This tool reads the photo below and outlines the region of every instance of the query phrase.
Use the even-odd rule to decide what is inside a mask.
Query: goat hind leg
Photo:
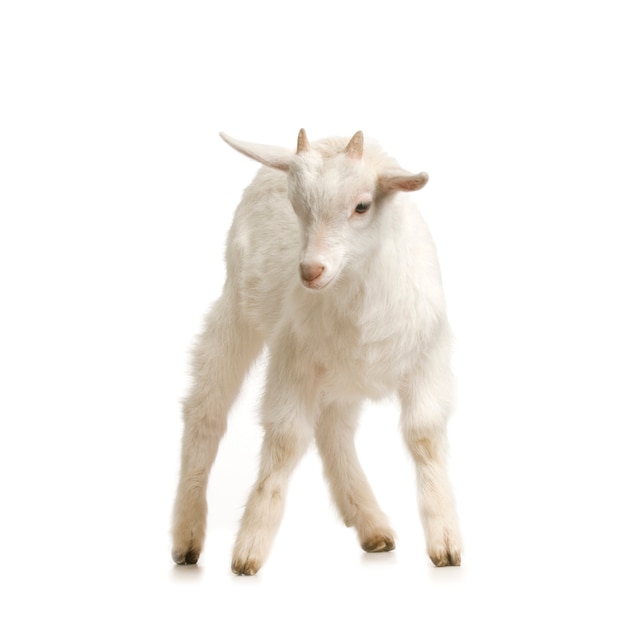
[[[331,404],[323,407],[315,430],[316,441],[333,498],[347,526],[355,526],[361,546],[366,552],[377,552],[390,551],[395,548],[394,534],[378,504],[357,457],[354,439],[359,407],[358,403],[350,404]]]
[[[227,296],[222,296],[208,315],[204,331],[197,342],[193,357],[194,382],[190,392],[183,405],[184,427],[179,484],[174,509],[172,534],[173,538],[172,559],[179,564],[193,564],[197,562],[204,543],[207,510],[206,491],[209,472],[215,460],[219,444],[226,430],[228,412],[237,395],[246,372],[261,350],[262,341],[247,325],[238,320],[238,315]]]

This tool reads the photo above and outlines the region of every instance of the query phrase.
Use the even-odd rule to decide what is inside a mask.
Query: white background
[[[625,624],[624,478],[625,359],[624,246],[626,113],[624,20],[618,2],[444,2],[177,2],[127,2],[3,2],[0,9],[0,368],[0,464],[1,496],[0,620],[4,623],[126,624],[197,623],[350,624],[359,623],[420,624]],[[293,146],[302,125],[311,139],[361,130],[374,137],[408,169],[429,171],[431,183],[415,196],[438,244],[456,343],[457,409],[450,424],[451,466],[465,541],[464,566],[437,571],[426,558],[415,498],[414,471],[400,440],[395,402],[372,406],[363,417],[358,443],[365,469],[399,536],[394,554],[364,555],[352,531],[343,527],[330,502],[314,449],[304,460],[291,482],[286,515],[269,561],[255,579],[237,578],[230,573],[230,550],[248,490],[254,480],[260,439],[256,411],[263,370],[260,363],[237,403],[209,485],[209,535],[198,567],[176,568],[170,561],[169,529],[182,429],[179,402],[187,386],[188,350],[209,304],[221,293],[224,240],[236,203],[257,166],[221,143],[218,130],[246,140]]]

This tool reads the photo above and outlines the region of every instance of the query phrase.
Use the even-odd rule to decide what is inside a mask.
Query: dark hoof
[[[459,566],[461,565],[461,555],[459,550],[449,550],[447,551],[429,555],[431,560],[436,567]]]
[[[179,565],[192,565],[197,564],[199,557],[199,551],[191,549],[185,552],[177,551],[176,550],[172,552],[172,557],[175,563]]]
[[[395,549],[395,542],[393,537],[384,535],[376,535],[363,542],[361,546],[364,551],[372,553],[383,552],[388,552]]]
[[[255,575],[260,568],[260,564],[255,560],[247,560],[245,561],[233,560],[231,567],[233,573],[237,575],[250,576]]]

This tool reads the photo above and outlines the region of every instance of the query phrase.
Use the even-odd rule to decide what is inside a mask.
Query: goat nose
[[[323,265],[312,263],[300,263],[300,274],[303,281],[307,282],[311,282],[315,280],[321,276],[324,271],[325,267]]]

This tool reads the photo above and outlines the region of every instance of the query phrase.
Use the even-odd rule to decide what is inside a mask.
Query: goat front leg
[[[262,408],[263,422],[265,431],[258,477],[247,502],[234,548],[231,568],[234,573],[240,575],[254,575],[266,560],[283,515],[288,481],[295,467],[313,438],[311,401],[306,399],[308,392],[294,380],[293,371],[276,363],[276,359],[272,358],[269,365],[267,385]]]
[[[424,529],[428,553],[433,563],[438,567],[461,564],[461,539],[453,494],[446,467],[446,455],[447,447],[446,424],[450,409],[452,392],[452,378],[449,368],[449,357],[448,342],[443,340],[433,347],[411,379],[403,387],[400,394],[402,409],[402,427],[405,440],[417,467],[420,513]]]
[[[226,293],[214,306],[207,318],[205,328],[196,345],[193,360],[194,383],[183,407],[184,425],[179,483],[174,509],[172,533],[173,537],[172,558],[178,564],[196,564],[204,543],[207,510],[206,493],[208,476],[217,454],[218,447],[226,429],[228,412],[238,393],[246,372],[262,348],[262,339],[245,324],[239,321],[239,314],[232,302]]]
[[[378,552],[389,551],[395,548],[394,534],[389,525],[387,518],[380,508],[359,462],[356,451],[354,439],[360,405],[356,403],[332,404],[323,405],[315,430],[316,441],[333,498],[346,525],[356,529],[361,546],[366,552]]]

